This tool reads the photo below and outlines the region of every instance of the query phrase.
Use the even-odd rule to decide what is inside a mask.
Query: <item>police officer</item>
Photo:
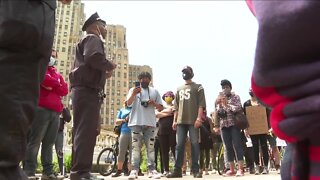
[[[81,30],[88,32],[87,33],[76,46],[76,55],[72,72],[69,74],[72,91],[73,119],[73,136],[72,159],[72,165],[70,178],[73,180],[84,179],[94,179],[90,172],[92,164],[94,148],[96,143],[96,137],[99,133],[100,119],[99,115],[102,101],[105,95],[104,95],[103,90],[105,85],[106,79],[112,77],[112,72],[116,67],[116,65],[107,59],[104,49],[104,42],[107,32],[105,27],[106,25],[105,21],[101,20],[98,14],[94,12],[85,22]]]
[[[14,1],[10,0],[0,0],[0,77],[0,107],[1,111],[0,116],[0,135],[1,139],[0,146],[0,179],[13,180],[27,179],[26,175],[19,169],[19,164],[25,154],[27,137],[27,133],[34,117],[37,101],[39,94],[40,83],[44,77],[45,71],[50,58],[54,33],[56,0],[39,0],[35,1],[25,0]],[[70,3],[72,0],[63,0],[63,3]]]

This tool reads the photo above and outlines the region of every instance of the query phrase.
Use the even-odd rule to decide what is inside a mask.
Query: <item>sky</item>
[[[246,5],[245,1],[143,1],[91,1],[83,1],[85,5],[85,13],[87,17],[98,11],[99,16],[109,24],[115,24],[122,25],[126,28],[127,38],[127,44],[129,56],[129,63],[136,65],[149,65],[153,70],[153,83],[155,88],[159,91],[161,95],[167,91],[171,91],[176,92],[177,88],[184,83],[181,71],[186,65],[193,67],[194,75],[193,81],[203,85],[205,91],[206,101],[208,112],[213,111],[215,99],[221,90],[220,81],[223,79],[231,80],[233,91],[240,96],[242,103],[249,99],[250,78],[253,66],[258,25],[256,20]]]

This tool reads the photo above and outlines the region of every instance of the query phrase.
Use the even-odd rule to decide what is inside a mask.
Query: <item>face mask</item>
[[[149,84],[149,82],[141,82],[141,87],[145,89],[148,88]]]
[[[54,66],[56,61],[55,58],[51,57],[50,56],[50,60],[48,66]]]
[[[225,95],[227,96],[231,94],[231,89],[227,88],[223,89],[224,96]]]
[[[249,92],[249,94],[251,97],[255,97],[254,96],[253,92]]]
[[[182,74],[183,79],[186,80],[190,80],[192,78],[192,74],[190,73],[185,72],[185,73]]]
[[[165,97],[165,101],[167,104],[171,104],[173,100],[173,98],[169,96],[167,96]]]
[[[99,33],[99,36],[102,42],[105,43],[106,42],[102,35],[98,26],[97,25],[97,29]]]

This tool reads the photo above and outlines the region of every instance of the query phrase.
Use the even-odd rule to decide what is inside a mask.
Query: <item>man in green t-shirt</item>
[[[182,173],[181,168],[183,163],[185,142],[187,137],[188,131],[190,139],[192,150],[191,154],[192,158],[192,164],[191,169],[195,178],[202,178],[202,174],[199,171],[199,166],[198,162],[199,158],[199,141],[198,143],[199,128],[202,124],[202,118],[203,110],[206,106],[204,90],[201,84],[197,84],[192,81],[194,74],[192,68],[188,66],[182,69],[183,77],[184,81],[185,79],[185,84],[179,87],[177,90],[175,105],[174,121],[172,127],[174,129],[176,129],[177,137],[176,156],[176,160],[174,168],[174,171],[167,176],[169,178],[173,178],[182,177]]]

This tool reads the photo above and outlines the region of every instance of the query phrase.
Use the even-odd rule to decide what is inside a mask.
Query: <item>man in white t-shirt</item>
[[[136,83],[136,87],[131,88],[127,96],[127,102],[128,106],[132,108],[129,118],[128,126],[130,127],[132,135],[132,170],[129,176],[129,179],[137,179],[139,167],[140,165],[141,143],[144,142],[146,147],[147,152],[148,176],[150,178],[158,179],[162,176],[156,170],[155,166],[155,162],[154,147],[156,131],[156,121],[155,108],[160,112],[163,108],[161,97],[158,91],[152,87],[149,86],[151,79],[151,74],[148,72],[141,72],[138,77],[140,83]]]

